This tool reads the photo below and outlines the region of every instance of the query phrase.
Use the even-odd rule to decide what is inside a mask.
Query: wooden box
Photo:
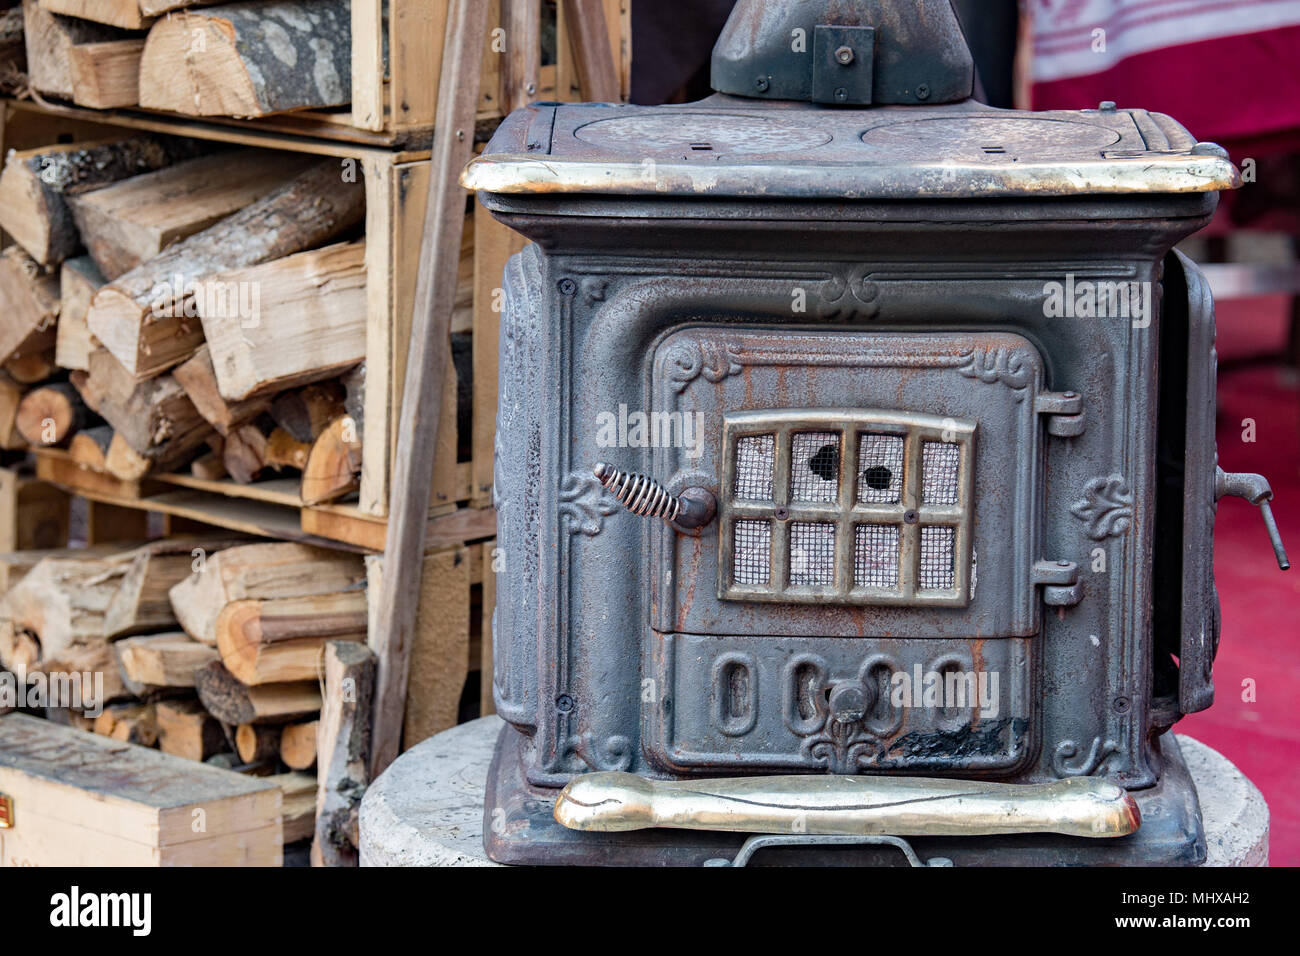
[[[16,713],[0,718],[0,802],[7,798],[9,827],[0,829],[0,866],[174,866],[178,865],[279,866],[282,862],[281,790],[274,784]]]

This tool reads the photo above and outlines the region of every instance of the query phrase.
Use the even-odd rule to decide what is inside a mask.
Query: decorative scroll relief
[[[566,531],[570,533],[579,533],[593,537],[601,532],[604,518],[620,510],[617,501],[609,495],[592,473],[571,472],[561,483],[559,511]]]
[[[1122,474],[1113,475],[1091,479],[1084,487],[1084,496],[1072,504],[1069,512],[1085,523],[1088,536],[1098,541],[1125,534],[1129,529],[1133,515],[1133,494]]]
[[[868,277],[869,271],[867,266],[858,266],[846,272],[834,275],[820,286],[817,292],[818,298],[816,313],[819,318],[835,320],[866,319],[874,318],[880,311],[880,287]]]
[[[702,374],[707,381],[715,384],[734,374],[739,374],[742,370],[738,346],[728,343],[719,343],[713,340],[697,341],[688,340],[674,346],[667,356],[667,377],[671,381],[674,392],[681,393]]]
[[[1003,384],[1016,392],[1015,401],[1023,401],[1026,390],[1033,382],[1033,367],[1026,353],[1005,348],[987,349],[975,348],[964,357],[965,364],[961,365],[958,370],[964,376],[989,384]]]
[[[1106,759],[1120,751],[1120,746],[1111,740],[1095,736],[1088,751],[1081,762],[1072,766],[1067,762],[1079,755],[1079,746],[1074,740],[1063,740],[1057,746],[1052,758],[1053,772],[1060,778],[1092,775],[1100,770]]]
[[[631,739],[623,735],[613,735],[604,739],[599,739],[589,730],[566,737],[564,747],[564,756],[566,764],[572,766],[574,758],[593,771],[626,771],[632,766],[633,750]]]

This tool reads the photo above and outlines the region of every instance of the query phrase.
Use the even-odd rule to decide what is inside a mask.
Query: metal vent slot
[[[834,502],[838,500],[839,486],[840,436],[836,433],[826,432],[797,433],[792,437],[791,456],[791,500],[814,502]]]
[[[737,499],[772,500],[775,445],[774,435],[768,435],[742,437],[737,443],[734,495]]]
[[[926,527],[921,529],[920,542],[920,564],[918,590],[925,591],[952,590],[955,585],[955,529],[948,527]]]
[[[734,576],[737,584],[770,587],[771,571],[771,524],[766,521],[742,520],[735,523],[734,540]]]
[[[835,544],[836,526],[832,523],[816,523],[794,522],[790,530],[790,554],[789,577],[791,586],[825,586],[834,584],[835,572]]]
[[[953,443],[925,442],[923,446],[922,465],[922,500],[923,504],[944,505],[954,505],[958,503],[959,480],[960,446]]]
[[[855,530],[854,578],[856,586],[861,587],[894,590],[898,588],[900,556],[900,537],[898,527],[889,525],[859,524]]]
[[[858,468],[858,501],[866,503],[897,503],[900,499],[903,475],[904,440],[896,435],[865,434],[860,437]]]

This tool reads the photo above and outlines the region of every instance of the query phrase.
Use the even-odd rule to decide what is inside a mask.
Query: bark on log
[[[271,404],[269,412],[271,418],[297,442],[312,443],[331,422],[344,414],[345,388],[340,381],[328,381],[281,393]]]
[[[202,704],[215,718],[227,724],[236,726],[247,723],[285,723],[309,718],[320,710],[321,698],[318,682],[261,685],[256,687],[245,686],[231,675],[220,661],[216,661],[195,672],[196,689]]]
[[[210,227],[167,248],[160,255],[113,281],[96,295],[86,320],[92,333],[138,378],[147,378],[187,359],[202,343],[205,334],[194,318],[199,305],[194,295],[196,282],[223,272],[280,258],[328,241],[362,223],[365,192],[360,184],[342,182],[339,165],[328,159],[312,167],[276,191]],[[257,287],[229,287],[209,282],[203,292],[207,311],[240,319],[235,325],[260,323],[260,304],[256,301]],[[214,364],[220,381],[222,370],[214,351]]]
[[[76,190],[102,185],[161,168],[176,159],[196,155],[193,141],[176,139],[162,140],[142,134],[126,138],[46,146],[10,153],[0,176],[0,224],[40,265],[56,265],[75,253],[81,241],[65,197]]]
[[[158,256],[166,247],[206,229],[281,186],[317,161],[314,157],[268,150],[236,149],[202,156],[67,197],[67,202],[86,249],[110,282]]]
[[[82,430],[73,436],[68,449],[73,461],[95,471],[107,472],[107,457],[113,436],[113,429],[107,425],[101,425]]]
[[[292,110],[345,105],[351,98],[351,17],[349,0],[316,0],[308,5],[296,0],[266,0],[255,3],[237,3],[174,14],[155,24],[148,37],[140,68],[141,106],[193,115],[251,117]]]
[[[276,725],[240,724],[236,730],[236,750],[243,763],[257,763],[278,758],[280,747],[280,728]]]

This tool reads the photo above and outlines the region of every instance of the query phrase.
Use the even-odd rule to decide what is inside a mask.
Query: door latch
[[[1215,501],[1225,496],[1241,497],[1259,508],[1280,569],[1287,570],[1290,566],[1288,558],[1269,504],[1273,494],[1267,479],[1260,475],[1251,473],[1228,473],[1216,466]]]

